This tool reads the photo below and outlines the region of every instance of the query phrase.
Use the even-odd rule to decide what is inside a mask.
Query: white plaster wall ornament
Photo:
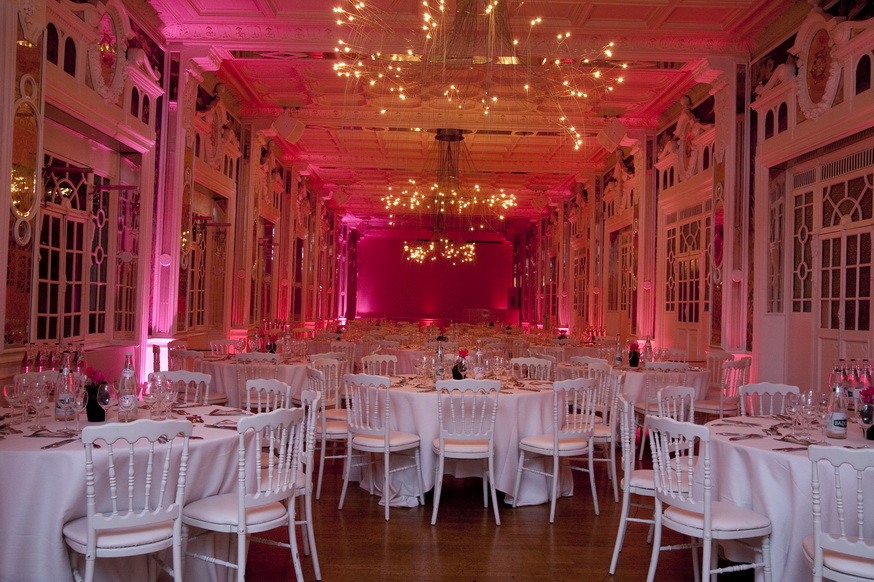
[[[132,47],[127,50],[129,67],[144,72],[154,83],[159,84],[160,82],[160,74],[158,70],[151,65],[144,50],[138,47]]]
[[[125,85],[128,63],[127,56],[127,41],[131,34],[128,16],[123,6],[116,0],[110,0],[102,13],[94,9],[80,8],[89,24],[94,27],[94,39],[88,48],[87,55],[91,82],[95,90],[108,104],[118,104]]]
[[[36,143],[32,144],[36,153],[32,174],[20,175],[17,171],[14,163],[11,180],[11,197],[10,210],[14,217],[15,221],[12,227],[13,238],[18,245],[22,246],[26,245],[31,241],[33,230],[32,222],[36,216],[40,200],[40,183],[41,157],[39,153],[42,149],[43,120],[39,103],[39,93],[36,80],[29,74],[23,74],[19,81],[18,93],[19,97],[13,105],[14,111],[18,112],[22,109],[28,110],[35,125],[33,129],[36,136]],[[28,193],[28,202],[22,202],[15,193],[16,188],[21,188]],[[28,119],[25,115],[20,119]],[[15,132],[13,128],[13,138]]]
[[[799,106],[807,119],[815,120],[831,107],[838,90],[841,76],[841,60],[834,55],[838,44],[847,40],[848,29],[841,30],[839,26],[841,19],[827,15],[816,5],[796,34],[795,44],[788,51],[797,57],[797,71],[795,80]]]

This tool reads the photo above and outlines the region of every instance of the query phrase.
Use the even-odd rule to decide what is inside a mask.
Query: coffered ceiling
[[[333,193],[331,205],[345,209],[349,217],[385,224],[400,219],[397,207],[391,219],[382,200],[392,186],[395,195],[415,181],[418,187],[435,182],[439,163],[438,128],[457,128],[464,137],[458,163],[459,180],[467,190],[475,183],[483,190],[516,194],[517,206],[500,212],[508,218],[528,219],[590,179],[610,153],[596,136],[618,118],[630,136],[659,127],[659,117],[685,92],[714,78],[713,57],[746,59],[756,38],[785,12],[800,9],[796,3],[783,0],[556,0],[512,1],[490,10],[484,0],[448,0],[442,11],[437,0],[375,0],[362,7],[342,0],[331,3],[314,0],[148,0],[163,24],[165,38],[198,46],[222,61],[217,74],[240,103],[242,114],[264,118],[267,131],[290,158],[309,166],[312,181]],[[370,79],[392,66],[403,66],[403,77],[391,83],[384,77],[371,84]],[[338,76],[338,65],[361,72],[359,76]],[[285,112],[291,124],[269,124]],[[303,123],[302,133],[287,130]],[[413,220],[423,220],[419,209]]]

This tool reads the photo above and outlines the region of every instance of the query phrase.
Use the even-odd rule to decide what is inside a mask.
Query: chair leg
[[[662,532],[661,515],[662,508],[660,502],[656,499],[654,531],[651,558],[647,578],[647,582],[653,582],[658,563],[659,555],[661,548],[661,536]]]
[[[316,580],[321,580],[320,566],[317,552],[314,528],[314,524],[312,506],[312,495],[311,491],[306,495],[305,510],[307,535],[311,557],[313,564]]]
[[[594,443],[590,442],[588,456],[588,470],[590,483],[590,487],[592,492],[595,516],[600,515],[596,484],[595,481],[594,464],[593,453]]]
[[[424,481],[423,474],[421,468],[421,457],[420,448],[415,448],[414,455],[417,475],[419,486],[419,505],[425,505],[424,490]]]
[[[338,510],[342,510],[344,502],[351,471],[352,459],[353,450],[352,452],[351,442],[347,442],[347,451],[346,458],[344,462],[343,481],[339,503]]]
[[[639,458],[637,459],[642,462],[644,450],[646,443],[647,428],[647,424],[646,415],[644,415],[643,421],[641,425]]]
[[[293,502],[288,505],[288,523],[289,545],[297,582],[304,582],[300,555],[297,543],[296,526],[295,519],[296,521],[295,506]],[[244,578],[240,578],[240,582],[244,582],[245,576],[245,571],[241,570]]]
[[[384,459],[384,469],[383,492],[383,499],[385,506],[385,520],[389,521],[390,497],[390,454],[387,452],[383,455]]]
[[[556,453],[553,457],[553,469],[551,479],[551,491],[550,495],[551,501],[550,517],[549,522],[554,524],[555,511],[557,498],[559,475],[560,467],[559,458]]]
[[[614,502],[619,503],[619,492],[616,461],[616,444],[612,439],[607,443],[610,448],[610,458],[609,463],[614,495]]]
[[[501,524],[498,504],[495,485],[493,477],[494,473],[494,458],[492,454],[488,459],[488,481],[491,493],[492,503],[496,521],[496,525],[500,526]]]
[[[444,455],[439,455],[437,467],[435,474],[435,485],[433,499],[433,505],[431,523],[432,526],[436,524],[442,490],[442,486],[444,465]]]
[[[623,543],[627,527],[627,521],[630,505],[630,493],[626,488],[623,492],[619,526],[616,537],[613,554],[609,571],[610,576],[614,574]]]
[[[514,487],[513,492],[513,508],[517,507],[518,494],[520,485],[521,475],[523,469],[525,457],[524,451],[520,451],[519,460],[517,465],[517,469]]]
[[[319,447],[320,457],[319,465],[317,482],[316,499],[319,500],[321,492],[324,466],[325,459],[326,453],[326,438],[322,436]]]

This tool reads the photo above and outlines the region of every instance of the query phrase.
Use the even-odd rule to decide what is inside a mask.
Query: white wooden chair
[[[670,385],[663,388],[658,391],[658,415],[661,417],[668,417],[683,422],[694,422],[695,406],[695,391],[694,387]]]
[[[736,416],[739,412],[739,387],[749,383],[750,368],[751,358],[741,358],[740,359],[724,361],[718,374],[721,379],[719,386],[719,398],[710,398],[696,401],[695,406],[698,413],[710,416],[717,416],[721,419],[727,416]]]
[[[618,410],[622,456],[623,477],[621,482],[622,500],[619,523],[609,573],[611,577],[615,572],[617,564],[629,523],[642,523],[650,525],[647,541],[651,541],[652,526],[655,522],[653,517],[639,517],[630,515],[631,507],[638,508],[651,512],[654,507],[650,504],[646,505],[632,499],[632,495],[642,497],[655,498],[655,488],[652,469],[635,469],[635,450],[634,435],[636,428],[634,406],[621,393],[618,398],[619,402]]]
[[[290,408],[292,404],[292,387],[277,379],[251,379],[246,381],[246,394],[244,410],[256,413],[270,412],[282,408]]]
[[[603,449],[604,456],[595,456],[592,461],[606,463],[608,466],[608,478],[613,483],[614,500],[619,503],[619,490],[616,462],[616,449],[619,438],[618,429],[618,398],[624,387],[625,377],[623,373],[615,373],[608,367],[603,370],[593,370],[585,377],[594,379],[596,383],[595,407],[598,413],[593,430],[593,443]]]
[[[596,380],[583,378],[553,383],[554,404],[552,433],[525,437],[518,442],[520,452],[513,494],[515,508],[523,470],[547,477],[550,482],[550,523],[554,522],[561,467],[565,466],[573,470],[588,472],[592,494],[595,514],[599,516],[599,511],[593,466],[593,442],[594,426],[597,421],[596,392]],[[587,466],[572,465],[569,461],[575,457],[587,457]],[[546,457],[552,461],[544,463],[541,457]],[[575,411],[572,415],[567,411]]]
[[[722,389],[723,385],[722,379],[723,373],[723,363],[735,360],[734,355],[728,352],[721,350],[706,351],[705,358],[706,368],[711,372],[709,389],[716,390]]]
[[[210,344],[211,355],[216,356],[224,356],[236,353],[237,351],[237,340],[229,339],[219,339],[217,340],[212,340],[208,343]]]
[[[609,362],[606,359],[588,356],[573,356],[568,359],[569,364],[578,365],[604,364],[609,366]]]
[[[235,353],[233,356],[237,380],[237,387],[240,402],[245,402],[246,381],[253,379],[275,379],[277,376],[279,357],[277,354],[265,353]]]
[[[289,548],[297,580],[302,581],[303,577],[295,530],[296,519],[294,498],[299,487],[304,447],[305,421],[303,409],[284,409],[240,418],[237,425],[238,435],[238,464],[237,487],[235,492],[210,496],[190,503],[184,507],[182,520],[187,530],[193,527],[209,532],[218,532],[236,535],[236,546],[231,561],[192,552],[187,555],[236,570],[236,582],[244,582],[249,541],[263,542]],[[281,527],[288,527],[290,543],[259,539],[252,535]],[[260,454],[263,448],[267,454]],[[246,443],[254,440],[254,445]]]
[[[871,532],[871,524],[874,519],[874,490],[864,484],[874,478],[874,448],[862,449],[851,449],[834,446],[811,445],[808,449],[812,469],[811,478],[813,497],[813,534],[805,537],[802,542],[802,549],[805,557],[813,566],[813,582],[819,582],[824,578],[841,582],[856,582],[864,580],[874,580],[874,537],[865,535],[867,529]],[[823,496],[823,481],[833,484],[833,493],[830,487]]]
[[[533,357],[537,357],[550,356],[554,359],[556,364],[565,361],[565,348],[561,345],[557,345],[555,346],[552,345],[548,346],[538,346],[529,348],[529,355]]]
[[[420,440],[419,435],[392,430],[390,418],[390,379],[386,377],[361,374],[347,374],[344,378],[345,395],[349,406],[347,410],[347,420],[349,432],[346,449],[347,455],[344,467],[344,479],[338,509],[342,510],[352,468],[375,464],[364,457],[374,454],[381,454],[383,458],[383,482],[382,487],[386,521],[389,521],[390,498],[390,478],[392,473],[402,470],[415,469],[419,485],[419,504],[424,505],[424,488],[420,458]],[[392,468],[390,464],[391,456],[411,452],[413,457],[412,461]],[[371,495],[373,482],[371,478]]]
[[[201,372],[203,365],[203,353],[195,350],[179,349],[171,349],[168,353],[168,371],[184,371]]]
[[[337,445],[345,446],[348,436],[348,428],[345,416],[345,410],[343,410],[344,418],[340,419],[329,419],[326,414],[326,395],[330,394],[330,389],[326,382],[325,375],[319,370],[313,367],[308,367],[307,372],[308,387],[310,391],[316,391],[321,394],[315,435],[316,443],[315,448],[319,449],[319,464],[316,489],[316,499],[320,498],[325,459],[346,459],[345,450],[337,453]],[[327,447],[330,442],[332,452],[328,453]],[[334,393],[331,397],[338,400],[338,396]]]
[[[321,580],[320,565],[316,545],[312,501],[314,492],[315,450],[315,445],[322,407],[321,402],[321,393],[310,389],[301,391],[300,398],[301,406],[304,411],[304,449],[301,455],[301,463],[302,467],[297,483],[296,496],[300,503],[299,511],[296,513],[295,524],[301,528],[304,554],[311,556],[316,580]]]
[[[510,360],[510,371],[512,376],[517,379],[524,378],[542,380],[551,380],[554,376],[554,363],[547,359],[535,357],[517,357]]]
[[[343,361],[333,358],[318,358],[311,361],[311,367],[323,373],[324,377],[324,383],[323,400],[326,411],[327,418],[330,420],[346,420],[346,416],[345,403],[342,394],[343,389],[342,384],[344,366]]]
[[[677,385],[684,385],[686,378],[685,372],[657,366],[650,367],[648,363],[644,373],[644,400],[633,404],[638,417],[638,424],[641,428],[639,459],[642,460],[646,443],[647,421],[649,415],[659,415],[659,399],[658,394],[660,390],[668,386]]]
[[[743,385],[739,388],[740,410],[740,416],[755,415],[760,416],[764,415],[785,414],[785,401],[788,394],[798,394],[800,391],[799,387],[790,385],[765,382]]]
[[[705,426],[682,422],[666,417],[650,417],[649,424],[656,498],[653,547],[647,582],[652,582],[657,568],[660,551],[703,547],[700,580],[708,580],[714,575],[725,572],[762,568],[765,582],[771,582],[770,559],[770,543],[771,523],[767,517],[754,511],[729,503],[712,501],[712,485],[713,479],[710,446],[710,429]],[[735,564],[722,568],[716,567],[716,543],[721,540],[758,540],[762,555],[762,561],[746,564]],[[661,547],[663,526],[702,542]],[[700,481],[695,477],[696,465],[702,467]],[[703,485],[701,492],[690,484],[699,482]]]
[[[175,387],[178,394],[177,400],[192,406],[219,406],[228,404],[228,395],[218,393],[214,394],[210,392],[211,382],[211,375],[199,372],[191,372],[182,370],[161,373],[168,382]]]
[[[189,438],[194,426],[186,420],[155,421],[142,419],[129,423],[115,423],[85,427],[81,434],[84,450],[86,500],[86,516],[68,521],[63,527],[63,537],[70,551],[70,560],[75,579],[93,581],[96,558],[118,558],[154,553],[168,548],[172,549],[172,574],[174,580],[182,580],[183,563],[182,512],[187,475]],[[78,571],[78,555],[85,555],[85,573],[83,577]],[[95,463],[94,450],[98,445],[107,447],[101,454],[101,461]],[[97,491],[106,492],[106,496],[98,500]],[[146,442],[147,446],[135,446]]]
[[[397,375],[397,363],[398,359],[396,355],[372,354],[361,358],[362,373],[371,375],[388,376],[393,376]]]
[[[445,459],[480,459],[482,463],[483,495],[484,508],[488,506],[490,492],[496,524],[501,525],[494,479],[494,441],[493,437],[497,408],[497,403],[501,385],[497,380],[462,379],[437,381],[435,386],[438,397],[438,420],[440,428],[439,436],[432,443],[432,451],[439,456],[436,469],[431,526],[436,524],[442,490],[445,463]]]
[[[355,343],[347,341],[333,341],[330,345],[332,353],[339,353],[343,355],[342,361],[345,363],[343,373],[354,373],[355,371],[356,354],[357,346]]]

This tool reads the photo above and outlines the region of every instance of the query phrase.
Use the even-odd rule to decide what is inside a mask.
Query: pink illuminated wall
[[[496,317],[505,320],[506,314],[502,311],[507,308],[508,288],[512,286],[512,246],[507,242],[478,244],[476,262],[453,266],[441,260],[423,264],[409,262],[403,256],[403,239],[366,236],[358,242],[358,280],[357,311],[358,317],[383,317],[396,320],[436,319],[459,322],[465,320],[465,309],[500,310]]]

